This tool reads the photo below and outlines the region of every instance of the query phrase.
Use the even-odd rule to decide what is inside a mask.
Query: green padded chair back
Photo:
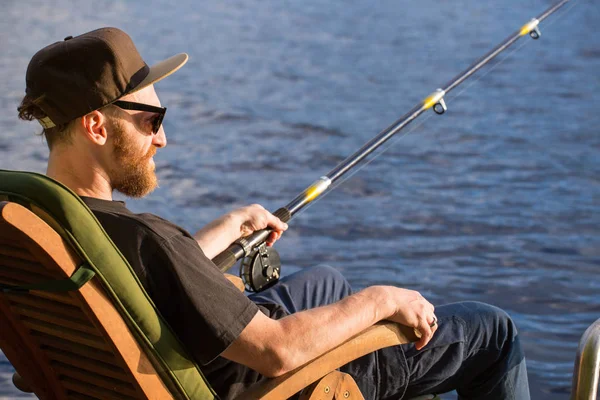
[[[166,385],[176,398],[195,400],[213,399],[218,398],[205,379],[197,364],[185,350],[180,342],[159,314],[131,267],[113,243],[90,210],[78,196],[64,185],[44,175],[28,172],[0,170],[0,201],[6,200],[18,203],[31,210],[59,233],[88,264],[86,267],[91,269],[100,280],[105,290],[140,343],[146,350],[153,362],[158,363],[155,367]]]

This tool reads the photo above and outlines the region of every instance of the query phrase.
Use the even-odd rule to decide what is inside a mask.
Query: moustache
[[[157,152],[157,148],[154,146],[152,146],[149,150],[147,154],[144,156],[144,160],[148,160],[153,157],[156,153]]]

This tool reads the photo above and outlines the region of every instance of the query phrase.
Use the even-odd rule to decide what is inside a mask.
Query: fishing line
[[[365,161],[353,171],[351,171],[337,182],[334,183],[330,189],[298,211],[295,215],[299,216],[309,208],[332,192],[335,189],[351,178],[357,173],[374,161],[390,148],[395,145],[406,136],[423,126],[435,114],[431,113],[426,116],[418,123],[405,132],[400,134],[396,137],[383,144],[381,150]],[[471,82],[464,88],[456,93],[449,95],[449,100],[453,101],[463,94],[503,63],[517,52],[530,43],[530,41],[525,41],[516,47],[507,52],[503,57],[480,74],[476,79]],[[545,30],[561,18],[576,5],[574,3],[545,26]],[[558,165],[564,169],[566,167]]]
[[[496,67],[502,63],[509,57],[530,43],[530,41],[525,41],[509,53],[497,63],[493,65],[483,74],[477,79],[470,83],[464,88],[458,92],[453,96],[449,94],[449,98],[453,100],[457,98],[487,75],[487,74],[492,72]],[[574,2],[571,5],[558,12],[555,18],[545,24],[544,29],[546,32],[553,25],[566,15],[578,3]],[[548,162],[564,172],[569,172],[569,167],[563,165],[560,161],[549,157]],[[543,147],[536,142],[530,140],[526,137],[522,137],[528,144],[539,149],[548,154],[551,154],[550,150]],[[578,163],[572,156],[562,154],[564,157],[575,163]]]
[[[443,114],[447,109],[444,97],[470,77],[477,78],[451,98],[455,99],[494,70],[515,52],[521,49],[527,43],[523,43],[509,50],[517,41],[525,36],[538,39],[541,35],[538,25],[571,0],[560,0],[536,17],[532,19],[453,78],[442,87],[438,89],[416,105],[388,127],[372,138],[359,149],[336,166],[326,175],[320,177],[289,203],[272,213],[285,222],[289,221],[294,215],[302,212],[318,199],[339,186],[367,166],[408,134],[422,128],[432,115],[421,115],[431,109],[438,114]],[[281,263],[276,251],[266,247],[265,241],[272,230],[264,229],[237,240],[212,260],[222,271],[227,271],[239,258],[244,258],[240,270],[240,275],[246,284],[247,290],[260,291],[278,281]],[[411,124],[417,117],[422,117],[417,123]],[[491,67],[481,71],[488,63]],[[502,58],[497,56],[506,51]]]
[[[531,42],[532,41],[525,41],[510,51],[502,58],[498,62],[491,66],[479,77],[470,83],[464,88],[453,95],[449,95],[450,99],[455,99],[476,84],[483,78],[490,73],[515,53]],[[554,18],[550,21],[544,24],[544,32],[548,29],[560,19],[576,5],[575,1],[570,6],[563,10]]]
[[[337,182],[330,189],[298,211],[295,215],[299,216],[306,210],[321,199],[326,197],[328,194],[351,178],[357,173],[374,161],[391,147],[397,145],[399,141],[409,134],[422,127],[434,114],[430,114],[421,120],[418,124],[414,125],[410,129],[389,141],[382,146],[381,150],[357,167],[357,169],[349,172],[347,176],[342,178]],[[517,52],[532,41],[525,41],[516,47],[507,52],[503,57],[494,64],[488,68],[464,88],[456,93],[449,95],[449,100],[455,100],[476,84]],[[551,21],[545,25],[545,31],[553,25],[574,7],[577,3],[573,3],[560,13]],[[551,162],[564,170],[568,171],[567,168],[551,158]],[[533,144],[539,148],[546,151],[536,143],[528,141],[528,143]]]

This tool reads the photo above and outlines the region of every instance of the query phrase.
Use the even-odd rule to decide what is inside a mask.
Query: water
[[[449,111],[442,118],[429,113],[382,155],[294,220],[278,246],[286,272],[325,261],[341,270],[356,288],[385,283],[418,289],[435,304],[463,300],[480,300],[504,307],[517,321],[528,358],[533,399],[567,399],[577,342],[587,326],[600,317],[600,283],[596,275],[600,260],[600,135],[600,39],[597,33],[600,8],[595,0],[576,2],[541,24],[542,40],[529,40],[492,71],[488,68],[447,96]],[[188,51],[191,60],[180,72],[156,86],[162,101],[169,109],[165,122],[169,143],[156,157],[161,187],[147,199],[128,202],[133,210],[153,212],[193,230],[226,211],[250,203],[260,203],[272,210],[280,207],[414,105],[552,3],[542,0],[489,2],[471,0],[406,2],[232,1],[226,3],[184,0],[176,2],[157,0],[142,2],[112,1],[76,4],[66,0],[4,1],[0,18],[0,128],[0,168],[44,171],[48,152],[35,123],[18,122],[15,109],[24,92],[24,70],[33,53],[48,43],[102,26],[118,26],[130,33],[147,61],[151,63],[177,52]],[[0,355],[0,396],[19,397],[10,384],[11,365]]]

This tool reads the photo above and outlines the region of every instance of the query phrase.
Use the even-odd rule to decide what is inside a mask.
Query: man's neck
[[[112,188],[105,172],[101,167],[94,162],[92,157],[86,159],[78,155],[74,156],[72,152],[64,151],[60,149],[54,149],[50,153],[46,175],[62,183],[79,195],[107,200],[112,200]]]

